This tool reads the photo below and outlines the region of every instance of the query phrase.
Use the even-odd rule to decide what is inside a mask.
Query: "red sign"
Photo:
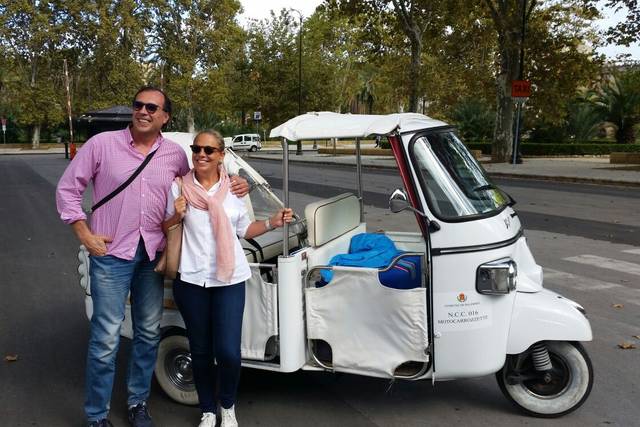
[[[512,80],[511,95],[513,97],[531,97],[531,82],[523,80]]]

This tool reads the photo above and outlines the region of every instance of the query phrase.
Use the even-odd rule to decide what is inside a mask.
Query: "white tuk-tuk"
[[[271,137],[283,138],[283,205],[289,206],[287,141],[339,138],[355,139],[358,194],[342,194],[308,204],[298,222],[244,244],[253,274],[247,283],[242,342],[243,366],[286,373],[301,370],[341,372],[384,378],[447,380],[495,374],[505,397],[530,415],[553,418],[574,411],[587,399],[594,381],[591,362],[580,342],[593,339],[590,326],[582,306],[542,287],[542,270],[531,254],[510,197],[494,185],[457,136],[451,126],[420,114],[348,115],[324,112],[299,115],[271,131]],[[353,242],[367,232],[362,196],[360,138],[387,135],[405,189],[395,189],[389,200],[391,212],[413,211],[419,232],[381,231],[398,251],[387,265],[375,268],[335,262],[353,249]],[[162,322],[163,332],[155,372],[162,389],[176,401],[191,404],[197,403],[183,321],[173,303],[170,284],[165,285],[165,309]],[[255,187],[246,200],[256,218],[265,218],[281,203],[261,176],[235,154],[226,153]],[[86,252],[81,251],[81,283],[89,295]],[[131,322],[128,310],[121,335],[132,337]],[[87,312],[90,317],[92,304],[87,296]]]

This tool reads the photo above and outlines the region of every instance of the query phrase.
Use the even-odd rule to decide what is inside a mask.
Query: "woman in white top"
[[[292,220],[292,209],[281,209],[267,220],[251,222],[243,201],[228,191],[229,180],[223,165],[225,142],[217,131],[207,130],[199,133],[195,138],[192,147],[193,169],[182,178],[182,196],[178,184],[174,182],[169,194],[163,230],[183,220],[183,239],[178,278],[174,281],[173,288],[174,299],[184,319],[191,352],[194,379],[202,415],[199,427],[215,427],[216,401],[220,399],[222,427],[237,427],[234,408],[241,364],[240,346],[245,294],[245,282],[252,274],[238,238],[252,238]],[[218,391],[216,400],[216,383]]]

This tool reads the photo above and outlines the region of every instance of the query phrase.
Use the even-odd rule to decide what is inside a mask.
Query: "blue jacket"
[[[328,265],[335,266],[347,266],[377,268],[383,268],[388,266],[395,257],[402,253],[402,251],[397,250],[392,240],[384,234],[376,233],[362,233],[352,237],[348,254],[340,254],[331,258]],[[323,280],[328,283],[332,278],[333,272],[329,270],[322,270],[321,275]]]

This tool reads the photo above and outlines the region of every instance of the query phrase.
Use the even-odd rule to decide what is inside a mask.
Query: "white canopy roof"
[[[365,137],[369,135],[384,135],[398,129],[402,132],[444,126],[448,124],[417,113],[401,113],[386,115],[374,115],[342,114],[330,112],[311,112],[293,118],[271,130],[270,137],[274,138],[279,137],[292,141],[316,139],[343,138],[352,138]]]

